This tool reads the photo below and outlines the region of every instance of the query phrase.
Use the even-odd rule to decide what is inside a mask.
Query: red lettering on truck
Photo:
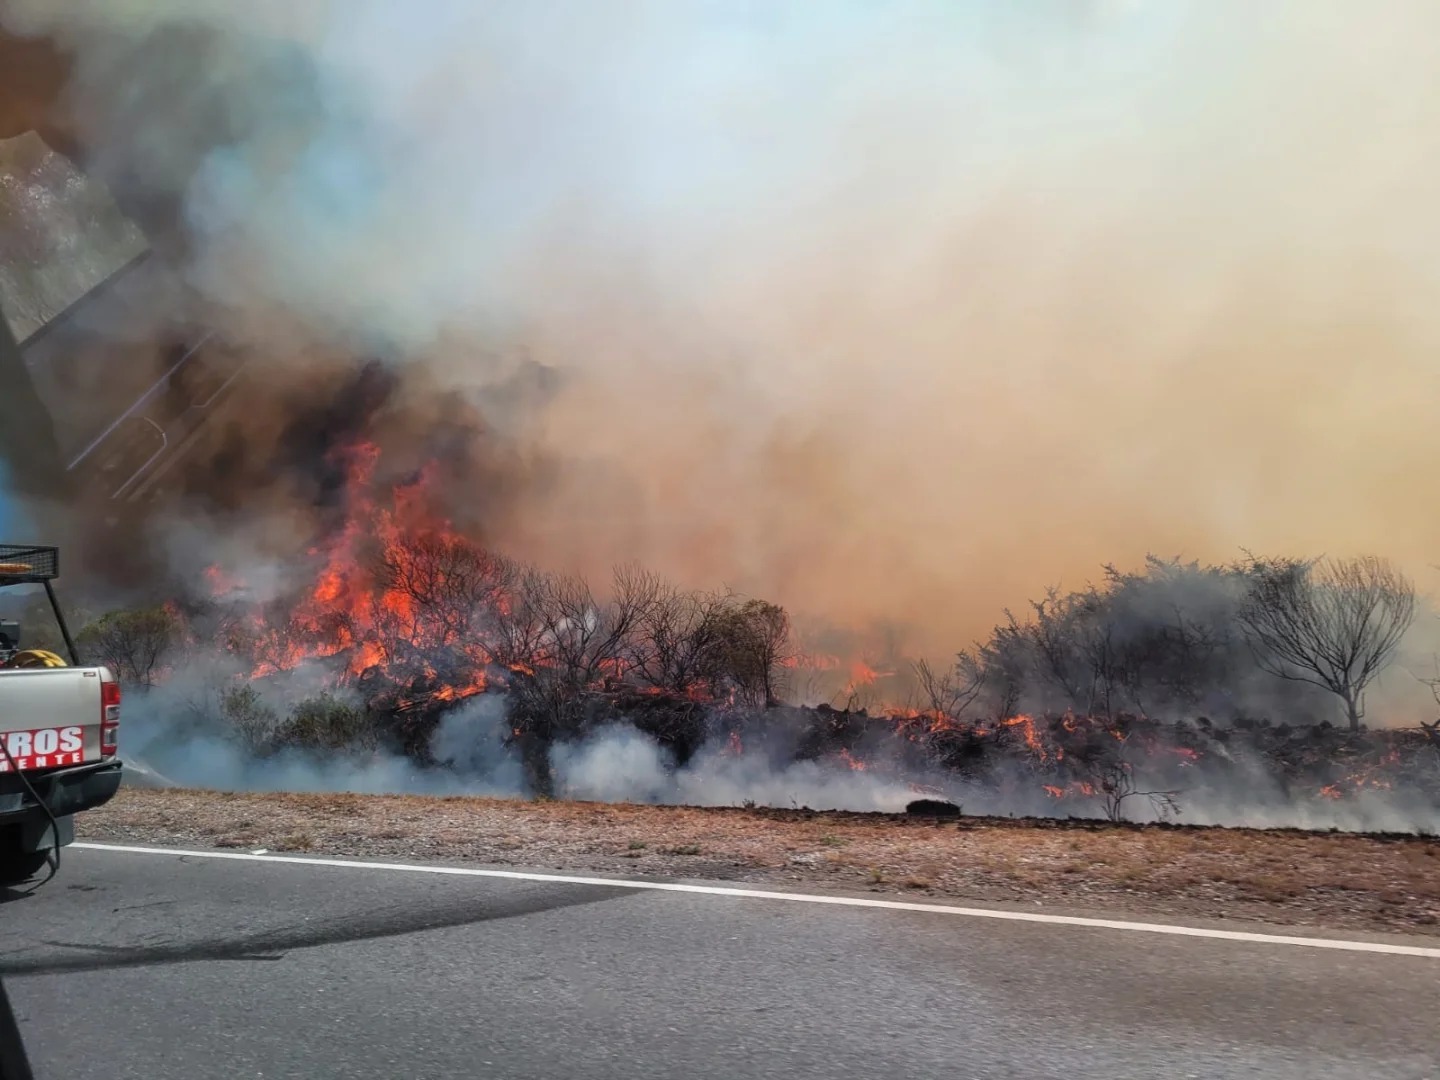
[[[82,764],[84,760],[82,726],[62,727],[0,733],[8,754],[0,754],[0,773],[12,771],[16,769],[23,771]]]

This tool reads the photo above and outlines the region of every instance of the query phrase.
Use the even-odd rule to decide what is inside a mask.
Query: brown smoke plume
[[[14,25],[58,34],[82,62],[73,104],[105,158],[133,139],[153,156],[139,182],[174,186],[188,206],[195,282],[224,307],[226,333],[273,358],[279,382],[293,380],[302,336],[329,349],[374,346],[445,395],[468,396],[506,446],[457,500],[497,545],[547,566],[593,573],[634,558],[690,584],[726,583],[846,625],[899,622],[927,652],[960,646],[1051,580],[1077,586],[1107,560],[1132,565],[1148,550],[1226,561],[1242,546],[1265,552],[1388,553],[1425,580],[1440,514],[1422,492],[1436,455],[1436,206],[1427,182],[1440,164],[1439,14],[1431,4],[1237,3],[819,5],[346,3],[232,5],[218,0],[13,0]],[[221,33],[203,65],[161,50],[124,102],[105,98],[102,76],[157,33],[206,26]],[[488,396],[521,356],[556,371],[554,386],[519,405]],[[205,106],[230,126],[198,132],[171,98],[180,77],[206,82]],[[390,406],[391,427],[427,427],[437,395],[412,389]],[[136,117],[127,104],[162,99],[170,109]]]

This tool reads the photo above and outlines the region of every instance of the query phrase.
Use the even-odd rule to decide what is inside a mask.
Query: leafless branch
[[[1415,596],[1411,582],[1389,563],[1373,556],[1349,560],[1329,561],[1317,566],[1298,562],[1251,562],[1251,592],[1241,611],[1241,620],[1258,665],[1276,677],[1319,686],[1339,696],[1345,704],[1351,730],[1357,730],[1364,713],[1364,693],[1370,682],[1386,666],[1414,618]]]
[[[1093,771],[1094,785],[1100,792],[1106,818],[1112,822],[1125,821],[1124,802],[1134,797],[1146,798],[1157,816],[1163,820],[1180,814],[1179,790],[1139,790],[1136,785],[1133,767],[1127,760],[1110,760],[1098,764]]]
[[[923,710],[957,720],[977,699],[984,687],[985,671],[974,655],[967,651],[958,654],[955,664],[942,671],[935,671],[925,659],[913,664]]]
[[[120,681],[131,685],[148,686],[153,684],[164,660],[178,641],[180,628],[174,616],[163,607],[129,611],[117,611],[109,613],[83,629],[78,636],[78,643],[82,651],[89,653],[110,669]]]
[[[643,613],[631,638],[628,659],[629,673],[640,684],[677,695],[716,696],[724,666],[726,613],[738,605],[736,598],[729,592],[706,593],[680,590],[662,585],[657,588],[654,600]]]

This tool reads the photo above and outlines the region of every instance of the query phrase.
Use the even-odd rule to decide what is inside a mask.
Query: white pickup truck
[[[51,666],[62,662],[53,654],[18,650],[18,627],[13,623],[0,625],[0,887],[29,879],[74,838],[73,814],[100,806],[113,797],[120,784],[123,766],[118,756],[121,687],[107,667],[80,666],[50,581],[58,574],[58,551],[52,548],[0,544],[0,587],[43,583],[75,666]],[[45,666],[23,666],[28,660]]]

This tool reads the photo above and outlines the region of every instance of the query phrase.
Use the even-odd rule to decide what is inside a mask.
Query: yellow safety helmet
[[[3,666],[10,668],[29,668],[42,667],[51,668],[68,666],[62,657],[52,651],[40,649],[28,649],[18,652],[7,662]]]

